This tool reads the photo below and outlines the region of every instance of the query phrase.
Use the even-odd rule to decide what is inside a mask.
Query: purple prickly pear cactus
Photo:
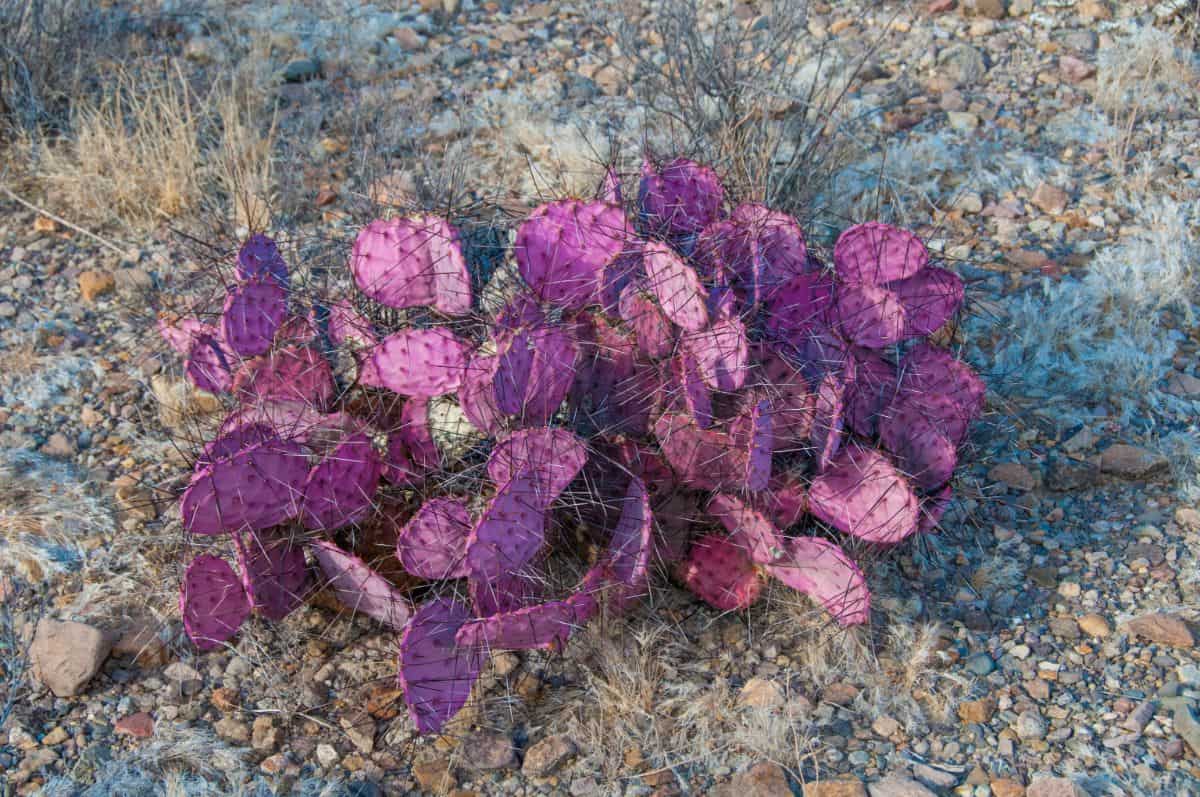
[[[441,467],[442,463],[441,453],[433,437],[429,416],[430,401],[426,399],[412,398],[406,401],[401,412],[401,427],[394,433],[402,440],[408,455],[414,465],[420,469],[431,470]]]
[[[240,280],[249,280],[269,276],[281,286],[286,288],[288,281],[288,268],[274,240],[260,233],[252,235],[243,244],[238,254],[236,270],[237,276]]]
[[[628,246],[630,236],[623,211],[618,206],[604,202],[585,202],[577,200],[563,200],[539,206],[517,230],[514,251],[521,276],[540,300],[578,309],[599,300],[605,271]]]
[[[756,568],[744,549],[726,536],[713,534],[700,538],[693,543],[687,560],[681,565],[679,573],[680,579],[689,590],[709,604],[722,611],[735,611],[747,608],[756,602],[761,592],[763,583]]]
[[[358,557],[344,551],[329,541],[317,540],[309,545],[327,581],[328,585],[343,605],[355,612],[362,613],[396,629],[402,629],[412,614],[411,604],[390,582],[374,571]]]
[[[467,547],[466,562],[472,577],[478,579],[494,578],[505,572],[517,570],[534,558],[543,545],[545,537],[545,514],[538,488],[541,481],[528,470],[517,474],[500,486],[472,531]]]
[[[777,288],[766,301],[765,331],[774,339],[800,348],[832,322],[835,311],[834,305],[835,283],[829,275],[818,271],[795,276]]]
[[[810,537],[791,537],[784,542],[782,555],[765,569],[772,576],[788,586],[819,601],[841,626],[847,626],[865,623],[869,620],[870,598],[864,575],[840,547],[826,540]]]
[[[845,402],[845,383],[838,375],[831,373],[825,375],[819,383],[816,392],[815,411],[810,440],[815,451],[818,469],[825,470],[841,448]]]
[[[199,334],[192,341],[185,367],[185,373],[196,387],[211,393],[223,393],[230,390],[234,382],[230,367],[230,358],[217,336],[208,334]]]
[[[922,270],[912,277],[893,283],[889,286],[903,305],[906,324],[903,337],[910,338],[931,335],[943,326],[961,307],[964,299],[964,285],[960,276],[944,269],[931,267]]]
[[[466,365],[467,348],[464,342],[443,327],[422,329],[408,328],[387,336],[373,349],[363,365],[359,377],[364,385],[387,388],[400,395],[416,398],[430,398],[457,391],[462,384]]]
[[[251,605],[241,581],[227,561],[214,556],[203,554],[193,560],[184,574],[180,595],[180,609],[186,633],[200,650],[211,650],[232,638],[250,614]]]
[[[847,387],[845,397],[845,418],[847,426],[855,433],[868,438],[875,437],[880,420],[896,393],[899,378],[895,366],[877,352],[856,347],[851,353],[854,363],[855,378]]]
[[[690,417],[676,413],[663,413],[655,423],[654,433],[663,455],[681,481],[696,489],[720,489],[743,484],[746,472],[746,452],[738,447],[728,434],[712,429],[701,429]]]
[[[714,390],[735,391],[741,388],[745,381],[748,364],[748,341],[745,325],[736,318],[718,319],[705,329],[683,335],[683,346],[695,358],[701,377]]]
[[[243,585],[255,611],[273,621],[282,620],[302,603],[308,594],[311,586],[310,573],[302,549],[288,539],[263,532],[248,534],[243,542],[239,533],[234,535]]]
[[[328,326],[330,340],[335,345],[343,345],[358,349],[367,349],[376,346],[378,341],[370,322],[365,318],[346,301],[340,300],[332,304],[329,309]]]
[[[466,505],[460,500],[448,498],[434,498],[426,501],[399,533],[396,546],[397,556],[407,572],[425,579],[440,580],[466,577],[469,572],[465,561],[467,546],[473,523]]]
[[[919,239],[911,232],[878,222],[870,222],[850,227],[841,234],[835,246],[834,263],[838,275],[843,282],[850,285],[859,284],[882,285],[911,277],[925,267],[928,261],[928,252]]]
[[[239,531],[264,529],[279,524],[296,515],[308,470],[307,458],[297,444],[276,438],[243,449],[226,458],[217,460],[195,472],[180,501],[183,523],[186,530],[195,534],[210,535]]]
[[[605,174],[597,194],[597,199],[606,202],[620,206],[623,202],[622,193],[621,180],[618,172],[611,166],[605,170]]]
[[[844,448],[825,471],[814,478],[809,491],[809,507],[813,515],[842,532],[875,543],[897,543],[917,531],[918,513],[918,498],[905,478],[877,450],[851,445]]]
[[[355,242],[350,265],[356,284],[363,293],[384,305],[395,308],[430,306],[447,315],[460,315],[470,311],[472,303],[470,280],[458,231],[443,218],[425,215],[412,218],[374,221],[361,231]]]
[[[837,293],[836,312],[839,328],[847,339],[859,346],[878,349],[893,345],[904,339],[908,323],[904,305],[894,292],[883,286],[867,283],[842,286]]]
[[[478,617],[489,617],[497,614],[510,613],[544,601],[545,587],[543,581],[534,574],[522,571],[504,572],[498,577],[484,580],[472,579],[469,583],[473,606]]]
[[[298,402],[317,408],[326,408],[334,398],[335,387],[331,368],[319,352],[308,346],[288,346],[273,350],[262,356],[244,362],[233,380],[232,388],[243,400],[253,402]]]
[[[547,510],[578,474],[587,460],[587,451],[582,441],[569,430],[543,427],[516,431],[498,443],[488,459],[487,470],[489,479],[498,484],[508,483],[518,474],[526,474],[531,477],[537,505]]]
[[[499,650],[561,649],[581,621],[577,605],[570,601],[552,601],[467,622],[458,631],[456,639],[459,646],[480,651]]]
[[[921,498],[920,515],[918,530],[922,533],[931,533],[936,532],[953,498],[953,491],[951,486],[947,484],[934,493]]]
[[[405,628],[400,642],[398,684],[402,690],[413,722],[419,733],[436,733],[465,705],[484,662],[483,652],[477,648],[459,645],[455,637],[470,619],[471,613],[467,606],[448,598],[440,598],[426,603],[414,615]]]
[[[776,527],[763,513],[747,505],[733,494],[716,494],[710,502],[707,510],[730,532],[730,539],[742,549],[752,562],[761,565],[768,565],[777,561],[783,554],[784,540]]]
[[[687,265],[673,250],[661,243],[651,241],[642,245],[643,261],[647,276],[646,285],[653,293],[666,316],[679,327],[688,332],[699,332],[708,325],[707,296],[694,269]]]
[[[177,353],[186,357],[190,352],[195,341],[201,337],[207,337],[216,338],[219,334],[213,325],[204,323],[195,318],[184,318],[173,321],[166,318],[160,318],[156,325],[160,334],[170,347]]]
[[[304,484],[301,508],[301,519],[307,528],[317,530],[333,530],[359,521],[369,513],[384,467],[383,463],[366,434],[360,433],[347,437],[322,461],[312,468]]]
[[[494,434],[502,428],[505,414],[500,408],[497,399],[496,386],[497,374],[499,370],[499,360],[496,356],[476,351],[471,357],[465,369],[462,382],[457,395],[459,405],[473,426],[489,434]]]
[[[880,442],[895,458],[900,467],[919,488],[934,489],[950,481],[957,463],[956,443],[941,430],[950,428],[950,423],[939,424],[930,418],[937,415],[913,397],[891,404],[888,415],[880,420]],[[952,414],[956,409],[950,401],[942,397],[941,404],[949,404],[947,421],[953,422],[955,418]]]
[[[675,332],[670,322],[659,307],[644,290],[644,285],[631,281],[621,292],[618,303],[618,312],[622,319],[629,324],[636,335],[639,349],[646,357],[659,358],[667,356],[674,350]]]
[[[651,234],[676,239],[686,239],[699,233],[707,226],[720,218],[724,201],[724,189],[713,169],[679,157],[659,169],[647,159],[643,164],[638,200],[644,224]]]
[[[278,329],[287,316],[287,295],[283,287],[268,277],[246,281],[230,289],[225,302],[222,317],[223,336],[228,348],[241,357],[253,357],[264,353],[271,347]]]
[[[672,388],[677,391],[682,400],[682,406],[700,428],[707,429],[713,425],[714,412],[711,395],[708,387],[701,376],[694,356],[685,350],[680,352],[671,360],[673,381]]]

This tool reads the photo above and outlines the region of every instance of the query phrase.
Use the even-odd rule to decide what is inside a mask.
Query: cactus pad
[[[642,246],[647,287],[654,295],[667,318],[685,331],[696,332],[705,328],[709,322],[706,304],[706,294],[694,269],[687,265],[675,252],[665,245],[657,242],[648,242]]]
[[[257,402],[271,401],[298,402],[317,408],[327,407],[333,400],[335,388],[332,371],[328,363],[315,348],[307,346],[288,346],[247,361],[241,367],[233,380],[233,389],[243,400]]]
[[[191,533],[209,535],[238,531],[263,529],[281,523],[295,515],[298,510],[304,482],[309,471],[303,451],[294,443],[274,439],[242,450],[226,459],[219,460],[196,471],[182,497],[180,504],[184,527]]]
[[[917,496],[902,475],[877,451],[852,445],[844,448],[828,469],[813,480],[809,492],[809,507],[813,515],[841,531],[871,542],[895,544],[917,531],[918,503]]]
[[[931,335],[945,324],[961,307],[964,299],[964,287],[962,279],[952,272],[939,268],[925,268],[912,277],[893,283],[889,286],[905,309],[906,326],[904,336],[908,338]]]
[[[561,649],[581,621],[576,605],[567,601],[552,601],[468,622],[459,630],[456,639],[460,646],[481,651],[488,650],[502,650]]]
[[[843,380],[837,374],[829,373],[824,376],[819,383],[816,392],[814,417],[810,439],[814,448],[819,470],[824,470],[837,454],[841,446],[845,404],[844,399],[845,389]]]
[[[758,599],[762,589],[762,582],[753,562],[742,547],[723,535],[708,535],[695,541],[692,546],[687,559],[680,567],[679,576],[685,586],[697,596],[714,607],[723,611],[733,611],[748,608]]]
[[[477,579],[495,578],[504,572],[518,569],[534,558],[544,543],[546,519],[538,492],[539,480],[529,471],[519,473],[500,486],[472,531],[467,549],[466,562],[472,576]]]
[[[627,223],[621,207],[603,202],[585,202],[569,199],[540,205],[518,229],[514,245],[514,251],[521,276],[540,300],[578,309],[598,300],[606,269],[624,250],[628,243]]]
[[[185,367],[185,373],[196,387],[211,393],[222,393],[227,391],[233,386],[233,379],[230,369],[230,361],[221,343],[215,335],[200,334],[192,341]]]
[[[865,623],[869,618],[870,595],[863,574],[839,546],[822,539],[809,537],[793,537],[784,542],[784,554],[778,561],[766,567],[768,573],[790,587],[819,601],[841,626],[846,626]]]
[[[708,510],[730,533],[730,539],[742,549],[752,562],[762,565],[773,564],[783,555],[783,537],[773,523],[761,512],[745,504],[741,499],[729,494],[716,494],[709,502]]]
[[[470,312],[472,301],[470,281],[458,231],[444,219],[429,214],[414,217],[372,222],[358,234],[349,264],[357,286],[366,295],[384,305],[398,309],[420,306],[429,306],[451,316]]]
[[[228,348],[241,357],[252,357],[265,353],[271,346],[277,331],[287,316],[287,294],[279,284],[269,277],[244,282],[232,288],[227,295],[222,315],[223,336]]]
[[[362,559],[339,548],[331,542],[320,540],[308,544],[326,579],[326,583],[343,605],[355,612],[364,614],[395,629],[401,629],[411,616],[412,610],[407,599],[385,578],[371,569]]]
[[[920,240],[911,232],[879,222],[869,222],[850,227],[842,233],[835,244],[834,263],[838,276],[847,284],[869,284],[880,285],[912,277],[927,265],[928,252]]]
[[[651,358],[659,358],[669,355],[674,347],[675,332],[670,322],[659,307],[644,291],[644,286],[639,283],[631,282],[621,292],[618,303],[618,311],[622,319],[628,323],[636,335],[638,347],[643,354]]]
[[[468,574],[465,560],[466,548],[473,523],[464,501],[448,498],[434,498],[425,501],[416,514],[404,525],[398,536],[396,546],[397,556],[407,572],[421,578],[435,580],[461,578]]]
[[[707,384],[715,390],[728,391],[738,390],[744,384],[748,362],[748,341],[744,324],[737,318],[717,319],[707,328],[698,332],[687,333],[683,338],[684,346],[695,358],[701,376]]]
[[[905,338],[907,323],[905,308],[897,295],[886,287],[865,283],[843,286],[837,293],[836,309],[839,328],[848,339],[857,345],[872,349],[879,349],[896,344]]]
[[[304,485],[301,518],[306,528],[330,531],[359,521],[368,514],[384,468],[383,463],[366,434],[359,433],[345,438],[326,458],[311,469]]]
[[[480,651],[456,645],[455,636],[470,617],[470,610],[462,604],[446,597],[428,602],[419,609],[405,628],[400,641],[398,684],[402,690],[413,722],[419,733],[435,733],[466,704],[485,659]]]
[[[386,388],[401,395],[416,398],[430,398],[458,390],[463,380],[466,363],[466,345],[453,334],[443,327],[425,328],[407,328],[386,337],[371,351],[360,372],[360,381],[365,385]]]
[[[228,562],[215,556],[201,554],[192,561],[184,574],[180,595],[180,609],[186,631],[189,637],[200,650],[211,650],[233,637],[250,614],[251,606],[242,583]]]
[[[638,199],[643,221],[653,234],[674,238],[682,238],[695,235],[719,219],[724,199],[723,186],[713,170],[686,159],[678,158],[659,169],[647,160],[643,163]]]
[[[729,488],[743,483],[746,470],[746,455],[727,434],[716,430],[702,429],[689,417],[678,413],[663,413],[655,422],[654,433],[662,453],[681,481],[696,489],[714,489]]]
[[[310,589],[310,572],[302,549],[287,539],[265,533],[251,533],[243,543],[237,534],[237,549],[243,584],[255,611],[273,621],[281,621],[304,601]]]
[[[541,427],[516,431],[497,444],[487,462],[488,477],[497,484],[508,483],[515,475],[523,473],[532,476],[536,498],[540,506],[547,509],[577,476],[587,460],[587,451],[582,441],[570,430]]]
[[[239,279],[246,280],[269,276],[285,288],[288,281],[288,268],[275,242],[270,238],[262,234],[254,234],[244,242],[238,253],[236,272]]]
[[[513,612],[543,601],[544,597],[544,585],[541,580],[523,570],[502,573],[495,578],[485,580],[473,579],[468,583],[475,611],[479,617],[489,617],[497,614]]]

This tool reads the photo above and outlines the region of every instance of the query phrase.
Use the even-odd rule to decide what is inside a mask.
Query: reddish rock
[[[1096,74],[1096,67],[1074,56],[1064,55],[1059,58],[1059,71],[1068,82],[1077,83],[1092,77]]]
[[[1042,181],[1035,190],[1031,202],[1045,213],[1052,215],[1058,215],[1063,213],[1069,200],[1068,194],[1060,188]]]
[[[114,731],[118,734],[128,735],[137,738],[148,738],[153,735],[155,723],[153,717],[146,712],[138,712],[119,719],[114,725]]]
[[[1163,612],[1155,612],[1142,615],[1127,622],[1123,627],[1127,631],[1151,642],[1182,648],[1190,648],[1194,646],[1194,636],[1182,617],[1178,614]]]

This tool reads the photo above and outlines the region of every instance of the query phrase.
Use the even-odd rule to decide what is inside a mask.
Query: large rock
[[[83,623],[44,618],[38,623],[30,652],[31,663],[34,675],[58,697],[67,697],[77,695],[101,668],[111,649],[112,641],[103,631]]]
[[[938,797],[935,793],[924,785],[912,779],[898,775],[892,774],[878,782],[870,784],[868,788],[870,797]]]
[[[577,746],[569,736],[559,734],[547,737],[530,746],[524,758],[522,770],[524,774],[533,777],[546,777],[558,769],[563,763],[576,754]]]
[[[1152,612],[1135,618],[1124,624],[1123,628],[1129,632],[1152,642],[1182,648],[1190,648],[1194,646],[1194,636],[1182,617],[1177,614],[1165,612]]]
[[[1088,797],[1087,792],[1068,778],[1062,777],[1040,777],[1033,780],[1026,789],[1026,797]]]
[[[793,793],[788,783],[786,775],[779,765],[763,761],[742,772],[737,774],[727,783],[721,786],[713,792],[715,797],[792,797]],[[804,793],[808,795],[808,785]]]
[[[1166,458],[1160,454],[1139,447],[1123,444],[1113,444],[1102,453],[1100,466],[1103,473],[1127,479],[1140,480],[1149,479],[1163,474],[1170,468]]]

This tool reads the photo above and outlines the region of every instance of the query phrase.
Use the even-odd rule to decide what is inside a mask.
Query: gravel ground
[[[1195,74],[1130,78],[1130,92],[1164,97],[1135,120],[1123,161],[1107,143],[1117,133],[1098,69],[1150,24],[1171,25],[1169,3],[938,1],[861,13],[856,3],[817,4],[808,30],[851,53],[890,24],[892,35],[851,89],[851,103],[882,109],[872,123],[890,153],[881,185],[876,149],[840,177],[837,213],[852,215],[893,193],[888,212],[917,227],[970,282],[973,320],[959,332],[993,391],[947,528],[882,559],[868,572],[879,608],[868,631],[839,634],[781,594],[744,616],[718,616],[667,584],[634,616],[583,634],[562,656],[497,654],[473,702],[444,737],[416,737],[393,683],[395,639],[370,621],[307,607],[278,627],[253,627],[232,650],[198,655],[181,642],[172,592],[182,555],[170,494],[184,475],[177,365],[148,344],[148,298],[200,267],[193,244],[162,227],[122,254],[0,198],[0,522],[4,535],[0,612],[17,622],[0,647],[9,674],[41,616],[29,679],[7,684],[17,702],[0,735],[3,794],[72,793],[139,793],[175,767],[183,793],[228,793],[241,786],[335,794],[477,794],[998,795],[1184,794],[1200,792],[1200,660],[1195,643],[1200,525],[1193,486],[1198,337],[1189,315],[1169,307],[1156,328],[1175,352],[1143,394],[1125,402],[996,366],[1014,296],[1083,278],[1097,254],[1138,237],[1153,197],[1196,207],[1199,127]],[[226,23],[237,36],[268,27],[288,76],[315,79],[281,84],[284,120],[312,133],[311,158],[290,177],[311,204],[302,224],[323,240],[344,239],[356,206],[351,138],[330,109],[326,136],[303,126],[351,82],[361,96],[428,105],[428,119],[408,131],[434,154],[452,152],[524,200],[539,190],[538,172],[580,162],[576,135],[638,132],[626,64],[577,5],[447,2],[391,11],[369,6],[281,11],[253,2],[230,9]],[[222,37],[185,28],[181,47],[198,70],[229,59]],[[758,12],[752,3],[737,11],[751,25]]]

